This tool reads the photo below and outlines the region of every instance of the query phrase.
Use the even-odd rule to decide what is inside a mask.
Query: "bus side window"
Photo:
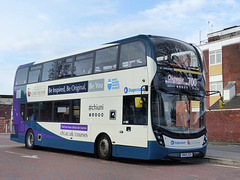
[[[83,75],[90,74],[92,73],[93,59],[93,53],[88,53],[90,54],[81,55],[77,56],[76,59],[75,63],[74,64],[73,74],[74,76],[78,76]]]
[[[42,77],[42,81],[46,81],[55,79],[54,78],[55,70],[55,61],[51,61],[51,62],[44,63],[43,66]]]
[[[52,120],[52,102],[40,102],[40,121],[51,122]]]
[[[75,123],[80,123],[80,100],[73,100],[72,103],[72,122]]]
[[[27,119],[25,120],[30,121],[39,121],[39,103],[28,103],[27,106]]]
[[[116,70],[117,65],[118,47],[119,46],[115,46],[113,47],[107,48],[96,51],[95,67],[94,72],[95,73],[103,72],[108,71]]]
[[[17,73],[16,74],[16,79],[15,83],[16,87],[18,85],[23,85],[27,83],[27,79],[28,73],[29,68],[27,67],[25,68],[18,69]]]
[[[20,112],[21,116],[24,121],[26,120],[26,104],[21,104],[21,108]]]
[[[54,121],[57,122],[68,122],[79,123],[80,121],[80,100],[68,100],[66,101],[55,101],[54,104]]]
[[[40,65],[36,65],[38,66],[34,66],[30,68],[29,74],[28,83],[35,83],[40,81],[40,77],[41,71],[42,66]]]
[[[120,69],[125,68],[130,68],[134,67],[145,66],[146,64],[146,51],[144,43],[140,41],[135,41],[137,42],[133,42],[121,45],[120,57],[119,66]]]
[[[70,101],[55,101],[54,104],[54,121],[57,122],[69,122],[70,120]]]
[[[56,75],[56,79],[61,78],[71,77],[72,75],[72,68],[73,58],[70,58],[66,59],[62,59],[57,61]]]
[[[147,101],[147,96],[144,96],[145,100],[146,98],[146,104],[145,102],[142,108],[139,108],[135,107],[135,97],[137,96],[124,96],[123,99],[123,124],[141,125],[147,125],[147,106],[148,99]]]

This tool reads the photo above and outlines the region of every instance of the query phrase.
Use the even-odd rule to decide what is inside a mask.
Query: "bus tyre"
[[[25,143],[25,147],[29,149],[34,149],[35,138],[34,133],[32,130],[29,130],[26,135]]]
[[[97,146],[97,152],[100,159],[104,159],[106,160],[111,158],[112,152],[112,145],[109,137],[105,134],[104,134],[102,135],[101,135],[98,141]]]

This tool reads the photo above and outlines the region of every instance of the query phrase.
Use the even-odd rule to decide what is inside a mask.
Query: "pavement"
[[[234,143],[216,142],[208,142],[207,151],[206,155],[204,159],[212,163],[216,163],[224,165],[237,166],[239,166],[240,168],[240,143]]]

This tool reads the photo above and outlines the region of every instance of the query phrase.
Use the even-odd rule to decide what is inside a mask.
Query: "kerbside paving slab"
[[[215,163],[221,164],[228,165],[240,166],[240,143],[234,143],[216,142],[209,142],[208,144],[206,157],[204,159],[210,162]]]

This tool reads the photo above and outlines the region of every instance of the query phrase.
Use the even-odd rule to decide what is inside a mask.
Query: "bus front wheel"
[[[110,138],[105,134],[101,135],[98,141],[97,145],[97,149],[98,155],[100,159],[110,159],[112,154],[112,146]]]
[[[35,138],[34,133],[31,129],[27,132],[25,142],[25,147],[29,149],[34,149],[35,143]]]

